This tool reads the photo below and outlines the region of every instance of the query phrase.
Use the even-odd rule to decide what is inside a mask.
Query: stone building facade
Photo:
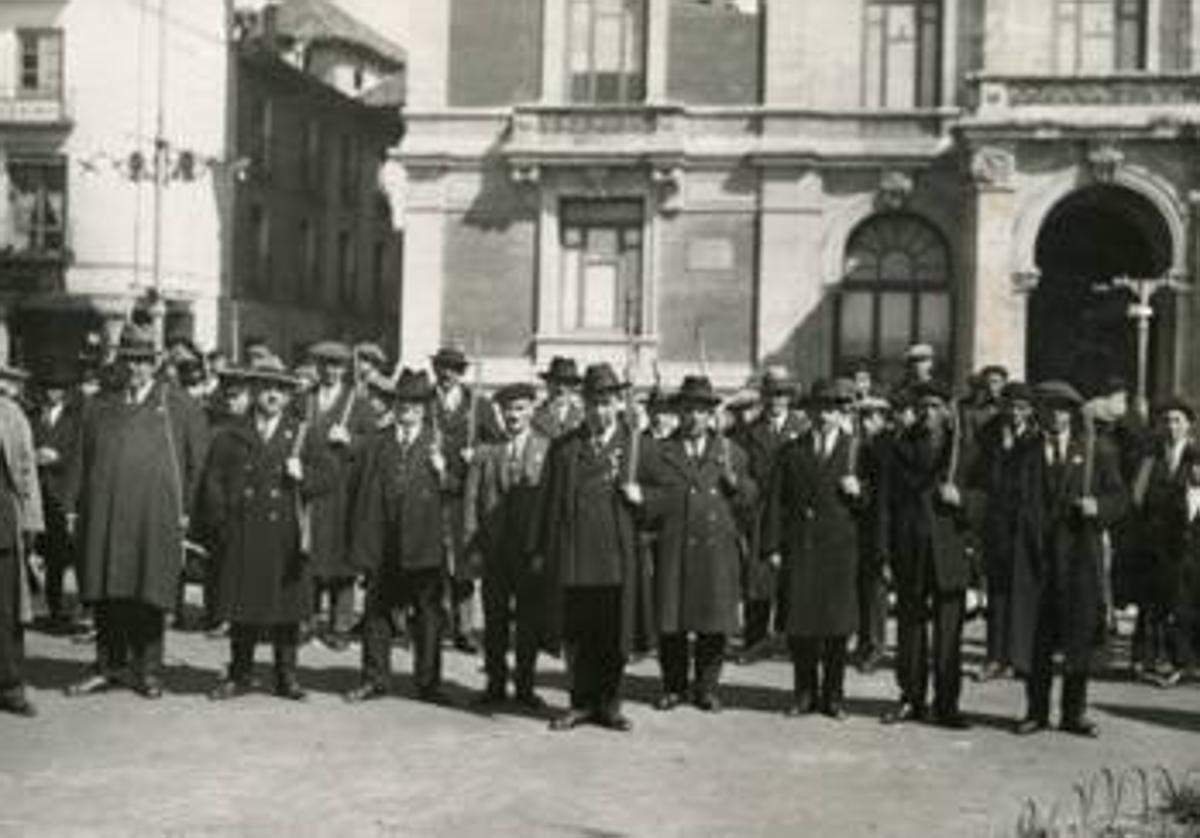
[[[740,383],[766,362],[787,364],[805,381],[865,358],[893,378],[904,347],[916,339],[933,343],[946,372],[958,382],[984,363],[1001,363],[1030,379],[1065,374],[1087,387],[1106,374],[1137,375],[1135,330],[1126,293],[1110,285],[1116,275],[1173,280],[1153,301],[1147,368],[1152,392],[1200,391],[1196,295],[1187,294],[1196,268],[1194,126],[1200,102],[1200,3],[1187,0],[562,0],[425,0],[412,13],[406,136],[392,154],[406,176],[393,180],[392,201],[403,214],[407,238],[399,341],[405,357],[417,359],[444,341],[481,344],[488,378],[520,376],[556,353],[633,362],[643,381],[655,365],[669,381],[703,365],[726,387]]]

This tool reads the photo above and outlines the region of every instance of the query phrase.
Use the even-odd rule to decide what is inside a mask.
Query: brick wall
[[[451,0],[448,103],[451,107],[502,106],[514,103],[536,101],[540,95],[542,63],[542,0]]]
[[[696,0],[673,0],[670,15],[668,50],[668,94],[670,98],[696,104],[754,104],[759,101],[761,56],[761,15],[748,14],[719,3],[701,3]]]

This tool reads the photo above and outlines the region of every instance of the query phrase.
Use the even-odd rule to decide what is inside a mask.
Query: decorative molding
[[[1016,157],[1012,151],[1001,146],[987,145],[974,150],[970,162],[970,176],[977,186],[983,188],[1004,189],[1011,188],[1016,171]]]
[[[1091,145],[1088,149],[1085,156],[1089,172],[1092,178],[1101,183],[1109,184],[1115,181],[1119,169],[1124,166],[1126,157],[1124,152],[1116,142],[1108,141],[1100,141]]]
[[[525,161],[512,161],[509,167],[509,179],[515,186],[537,186],[542,180],[542,167],[537,163]]]
[[[891,170],[882,173],[875,199],[876,208],[882,211],[898,211],[907,206],[914,190],[914,177],[905,171]]]
[[[682,208],[684,169],[677,161],[668,163],[652,163],[650,169],[650,183],[657,188],[659,207],[663,212],[676,212]]]

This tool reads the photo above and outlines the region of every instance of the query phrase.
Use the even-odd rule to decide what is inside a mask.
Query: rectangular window
[[[263,292],[269,291],[272,286],[272,264],[270,218],[261,204],[251,205],[249,223],[251,244],[253,248],[253,285]]]
[[[386,255],[386,246],[384,242],[378,241],[373,244],[372,259],[372,295],[373,305],[377,314],[382,314],[386,303],[385,279]]]
[[[253,160],[263,171],[270,170],[273,144],[274,114],[271,100],[264,98],[256,100],[253,104],[250,123],[249,152]]]
[[[1116,70],[1138,70],[1146,68],[1146,0],[1055,0],[1055,65],[1057,72],[1068,74],[1106,73]]]
[[[10,159],[7,165],[8,181],[8,224],[0,229],[0,247],[18,254],[33,255],[61,255],[66,248],[66,219],[67,167],[64,159],[60,158],[29,159]]]
[[[17,32],[18,44],[18,95],[25,97],[60,97],[62,90],[63,64],[63,33],[59,30],[21,30]]]
[[[1160,37],[1162,54],[1161,65],[1163,71],[1170,72],[1188,71],[1192,68],[1193,47],[1192,42],[1192,15],[1191,0],[1163,0],[1161,15]]]
[[[568,200],[561,205],[561,239],[562,253],[560,326],[563,332],[586,332],[606,334],[640,333],[642,329],[642,241],[643,207],[639,200],[618,200],[604,201]]]
[[[941,8],[938,0],[869,0],[865,35],[864,88],[864,106],[872,108],[900,109],[937,106],[940,89],[941,35]]]
[[[567,43],[567,57],[570,101],[577,103],[612,104],[641,102],[645,96],[645,40],[646,18],[645,0],[569,0]]]
[[[342,305],[349,306],[353,304],[355,296],[356,274],[357,267],[353,236],[349,231],[342,231],[338,233],[337,244],[338,288],[339,301]]]
[[[320,124],[315,120],[310,120],[305,123],[300,149],[299,172],[300,182],[306,189],[319,189],[321,182],[321,157]]]
[[[344,205],[351,206],[357,204],[358,193],[361,177],[361,170],[357,144],[353,135],[343,134],[340,141],[339,167],[340,171],[339,177],[342,200]]]

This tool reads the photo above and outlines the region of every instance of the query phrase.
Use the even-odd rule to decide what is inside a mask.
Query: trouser
[[[474,603],[475,585],[474,580],[450,577],[448,581],[448,585],[450,612],[450,636],[454,638],[468,637],[475,629]]]
[[[903,700],[924,707],[927,697],[930,663],[930,632],[932,628],[932,647],[935,711],[940,714],[953,714],[958,710],[962,676],[961,671],[962,664],[961,645],[965,599],[963,591],[940,591],[935,589],[913,602],[903,596],[898,605],[898,640],[896,666],[897,679]]]
[[[818,702],[821,709],[829,710],[837,706],[843,700],[847,647],[847,637],[843,635],[831,636],[809,637],[789,636],[789,645],[793,666],[795,703],[807,709]]]
[[[328,630],[334,634],[348,633],[354,623],[354,579],[349,577],[340,577],[318,580],[315,585],[314,614],[322,613],[322,600],[327,596],[329,603]]]
[[[412,620],[414,665],[414,681],[419,692],[437,688],[441,681],[441,654],[439,628],[443,573],[437,568],[412,570],[388,569],[375,574],[368,586],[363,617],[362,664],[364,681],[380,687],[386,687],[391,675],[391,658],[393,630],[392,615],[395,609],[411,606],[413,610]]]
[[[498,690],[506,686],[509,674],[508,653],[515,643],[515,687],[519,694],[533,690],[540,635],[540,620],[542,611],[541,582],[535,574],[503,566],[494,572],[485,574],[482,585],[484,616],[484,654],[488,685]],[[502,557],[496,564],[504,564]]]
[[[697,633],[694,644],[689,643],[688,633],[660,634],[658,654],[662,675],[664,692],[682,695],[689,690],[689,664],[693,670],[690,682],[697,696],[714,695],[719,683],[727,640],[726,635],[719,633]]]
[[[567,588],[564,592],[564,602],[567,639],[573,649],[573,674],[570,693],[571,708],[600,713],[616,713],[619,709],[619,691],[624,672],[625,658],[621,642],[621,588],[616,586]]]
[[[230,626],[230,641],[231,661],[229,667],[229,678],[234,681],[247,682],[251,679],[256,645],[262,639],[268,639],[273,647],[275,675],[277,683],[295,679],[298,663],[299,623],[285,623],[266,625],[235,623]]]
[[[1027,710],[1026,716],[1044,724],[1049,722],[1053,672],[1053,660],[1055,631],[1052,619],[1048,619],[1043,607],[1043,613],[1039,618],[1034,637],[1033,657],[1030,670],[1025,679]],[[1084,716],[1086,709],[1089,672],[1086,664],[1064,669],[1061,702],[1061,720],[1066,723],[1077,722]]]
[[[17,562],[21,560],[15,549],[0,549],[0,693],[19,692],[22,684],[21,670],[24,659],[23,627],[21,623],[19,606],[21,577]]]
[[[64,599],[63,595],[65,575],[68,569],[75,571],[75,555],[72,540],[68,534],[65,516],[55,504],[46,504],[46,531],[38,540],[38,547],[45,560],[45,596],[47,608],[52,619],[65,616]]]
[[[883,652],[886,642],[887,594],[881,570],[861,560],[857,578],[859,614],[856,647],[857,654],[861,657],[876,655]]]
[[[743,622],[743,646],[748,649],[766,640],[769,634],[771,625],[772,599],[753,599],[744,601]]]
[[[138,677],[156,676],[163,666],[165,616],[163,611],[154,605],[131,599],[102,600],[95,604],[97,670],[100,674],[111,675],[128,668]]]
[[[1009,664],[1011,659],[1010,646],[1011,622],[1011,599],[1008,587],[997,584],[989,584],[987,591],[988,598],[986,620],[986,657],[988,661],[1005,665]]]
[[[1171,644],[1177,664],[1182,667],[1195,668],[1200,661],[1200,561],[1190,560],[1181,568],[1180,581],[1171,617]]]

